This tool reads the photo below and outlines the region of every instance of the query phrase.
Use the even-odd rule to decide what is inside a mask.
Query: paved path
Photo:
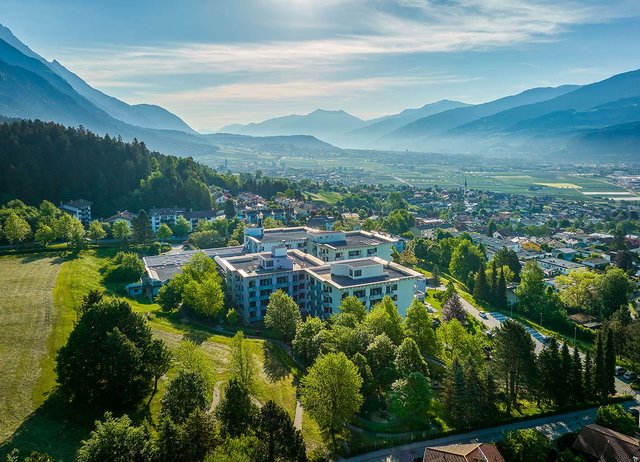
[[[486,318],[480,315],[481,312],[474,306],[466,300],[461,297],[460,298],[463,308],[473,317],[484,325],[489,330],[499,327],[502,321],[509,317],[498,313],[483,312]],[[635,391],[630,388],[630,383],[616,376],[615,381],[616,393],[620,395],[628,394],[635,395]],[[535,345],[535,350],[536,354],[540,353],[544,346],[543,342],[540,339],[542,335],[532,329],[525,326],[530,334]],[[563,341],[558,341],[559,347],[562,347]],[[572,351],[573,347],[570,347],[570,351]]]
[[[577,429],[594,421],[597,408],[585,410],[513,423],[480,430],[464,434],[453,435],[441,438],[412,443],[359,455],[344,460],[351,462],[409,462],[418,457],[422,457],[425,448],[427,447],[460,443],[479,442],[490,442],[500,440],[506,432],[519,429],[535,428],[552,438],[556,438],[563,434]],[[631,400],[622,404],[628,409],[638,404]]]
[[[302,429],[303,409],[299,400],[296,400],[296,407],[294,419],[294,427],[299,430],[301,431]]]
[[[214,412],[220,401],[221,395],[221,382],[217,382],[214,387],[212,401],[209,410],[209,414],[211,414]]]

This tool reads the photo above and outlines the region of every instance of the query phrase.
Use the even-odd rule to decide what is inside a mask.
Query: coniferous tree
[[[598,332],[596,343],[596,352],[594,368],[594,395],[599,398],[604,398],[606,395],[606,366],[604,354],[604,349],[602,332]]]
[[[495,296],[495,304],[500,308],[506,308],[508,304],[507,295],[507,289],[506,280],[503,267],[500,270],[500,274],[497,285]]]
[[[496,259],[494,258],[491,263],[491,279],[490,283],[491,295],[491,302],[497,305],[498,299],[498,269]]]
[[[134,240],[139,243],[144,243],[149,241],[153,239],[153,233],[151,225],[151,221],[149,216],[145,210],[140,210],[137,217],[132,220],[132,224]]]
[[[607,329],[606,336],[606,341],[604,353],[605,368],[603,390],[607,396],[615,394],[615,376],[616,356],[613,332],[611,329]]]
[[[594,377],[593,373],[594,365],[592,360],[591,355],[588,349],[585,354],[584,368],[583,379],[583,387],[585,399],[589,401],[593,400],[595,395],[594,382]]]
[[[461,323],[466,322],[466,312],[463,307],[462,303],[458,294],[454,293],[443,305],[442,312],[442,319],[445,321],[450,321],[453,319],[457,319]]]
[[[450,417],[452,424],[458,428],[462,428],[465,424],[467,412],[466,406],[467,398],[467,393],[464,372],[459,362],[455,359],[451,367],[447,380],[445,388],[445,407]]]
[[[474,426],[482,422],[483,418],[483,405],[485,402],[485,393],[483,381],[482,381],[476,365],[472,360],[466,364],[465,371],[465,377],[466,395],[468,398],[466,420],[468,425]]]
[[[491,288],[488,283],[486,277],[486,269],[484,264],[481,264],[474,278],[474,283],[473,294],[475,299],[479,301],[487,302],[491,302]]]
[[[580,403],[584,401],[584,391],[582,379],[583,375],[583,371],[582,362],[578,348],[574,348],[573,354],[572,365],[571,382],[570,389],[572,390],[571,397],[575,403]]]
[[[490,423],[495,422],[498,416],[498,389],[492,372],[487,371],[485,378],[484,392],[485,391],[483,406],[483,412],[484,420]]]
[[[558,404],[561,406],[566,406],[571,398],[566,391],[571,389],[572,382],[571,379],[571,372],[573,369],[573,361],[568,347],[566,343],[563,343],[561,350],[561,372],[559,375],[559,392],[558,396],[560,400]]]

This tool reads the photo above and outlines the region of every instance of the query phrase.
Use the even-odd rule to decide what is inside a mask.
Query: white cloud
[[[152,46],[67,48],[54,51],[63,63],[94,85],[116,89],[129,89],[129,95],[178,108],[189,106],[202,108],[217,104],[254,102],[258,103],[311,99],[353,93],[370,93],[387,88],[431,83],[435,79],[455,81],[456,77],[448,75],[416,75],[398,78],[389,75],[395,71],[376,64],[383,57],[471,50],[485,50],[531,42],[556,40],[572,26],[587,23],[600,23],[640,14],[640,1],[624,0],[596,3],[585,0],[553,1],[523,0],[332,0],[320,3],[313,0],[298,0],[308,10],[300,22],[309,21],[323,34],[312,33],[308,36],[295,36],[288,40],[265,40],[241,43],[163,43]],[[277,23],[283,18],[265,19]],[[305,30],[297,24],[296,31]],[[179,92],[175,88],[189,88]],[[149,85],[143,91],[140,85]]]

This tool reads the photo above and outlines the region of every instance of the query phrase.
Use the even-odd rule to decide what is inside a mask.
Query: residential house
[[[581,263],[586,266],[593,269],[600,270],[604,270],[610,264],[610,260],[608,260],[604,258],[589,258],[581,260]]]
[[[568,261],[573,261],[579,252],[572,248],[563,247],[565,248],[561,248],[555,249],[551,252],[555,258],[562,259]]]
[[[138,214],[130,212],[127,210],[117,212],[115,215],[114,215],[104,220],[104,222],[108,223],[112,226],[116,223],[122,221],[126,222],[131,228],[134,219],[137,218]]]
[[[308,219],[307,225],[308,227],[323,230],[331,230],[335,222],[335,218],[326,216],[317,216]]]
[[[200,221],[210,222],[217,219],[217,212],[214,210],[203,210],[199,211],[194,211],[187,212],[183,215],[191,224],[193,229],[196,229]]]
[[[556,258],[550,257],[552,258],[545,258],[536,260],[538,264],[543,270],[547,270],[549,274],[553,275],[560,274],[568,275],[571,272],[581,268],[585,268],[585,266],[581,264]]]
[[[83,226],[88,226],[92,219],[91,208],[92,202],[82,199],[78,199],[72,201],[61,203],[59,207],[61,210],[75,217],[82,222]]]
[[[180,216],[184,216],[186,212],[186,208],[173,207],[175,208],[154,208],[150,209],[149,214],[151,222],[152,229],[155,234],[157,232],[161,224],[166,224],[171,225],[175,224],[178,217]]]
[[[583,427],[573,445],[573,449],[577,452],[581,453],[588,461],[599,462],[636,462],[640,461],[640,440],[596,424],[591,424]]]
[[[426,447],[423,458],[423,462],[506,462],[495,445],[484,443],[470,443],[468,444],[454,444],[445,446],[431,447]]]

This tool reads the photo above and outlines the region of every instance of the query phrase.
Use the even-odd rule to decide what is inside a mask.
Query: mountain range
[[[599,160],[637,160],[640,150],[638,127],[640,123],[640,70],[630,71],[587,85],[566,85],[531,89],[481,104],[469,104],[459,101],[443,100],[366,121],[342,110],[317,109],[305,115],[288,115],[245,125],[236,124],[223,127],[218,134],[200,135],[178,116],[159,106],[148,104],[132,105],[97,90],[56,60],[47,61],[14,36],[9,29],[0,25],[0,116],[11,118],[38,119],[74,126],[82,126],[97,133],[142,140],[152,149],[171,154],[196,156],[213,153],[226,146],[278,153],[314,154],[324,152],[338,153],[344,148],[479,154],[498,156],[541,155],[562,160],[590,156]]]
[[[426,105],[418,109],[408,109],[398,114],[365,121],[341,111],[322,111],[322,118],[318,117],[318,110],[309,114],[280,117],[253,124],[226,126],[223,131],[253,135],[271,135],[298,132],[318,136],[343,148],[347,148],[500,155],[516,155],[543,154],[553,158],[569,158],[588,153],[602,159],[636,159],[640,152],[640,144],[634,143],[639,135],[633,131],[634,123],[640,121],[640,70],[615,75],[604,80],[587,85],[567,85],[529,89],[518,94],[475,105],[446,100]],[[339,123],[346,120],[352,124]]]
[[[221,146],[248,147],[252,149],[289,152],[295,150],[305,153],[340,150],[324,142],[303,134],[299,136],[252,137],[248,136],[204,135],[198,133],[176,115],[159,106],[147,104],[131,105],[95,89],[56,60],[49,62],[25,45],[7,28],[0,24],[0,115],[9,118],[36,119],[56,122],[69,126],[82,126],[99,134],[108,134],[121,137],[126,140],[139,139],[152,149],[175,155],[198,155],[216,152]]]

